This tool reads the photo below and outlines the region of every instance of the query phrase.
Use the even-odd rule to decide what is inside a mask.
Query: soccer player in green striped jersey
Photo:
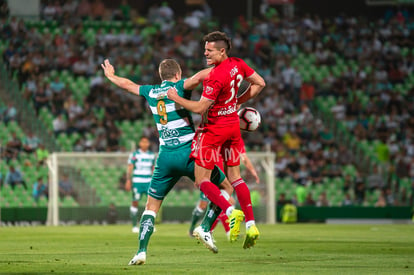
[[[139,233],[139,228],[137,227],[138,211],[138,205],[141,198],[143,194],[147,195],[149,186],[151,180],[155,162],[155,154],[149,150],[150,144],[148,137],[141,137],[138,145],[139,147],[137,150],[131,153],[128,159],[127,178],[125,188],[128,191],[132,190],[132,203],[130,209],[130,215],[132,222],[133,227],[132,230],[133,233]]]
[[[140,265],[145,263],[148,243],[154,229],[154,221],[164,198],[182,176],[186,176],[194,181],[194,161],[189,158],[191,151],[191,146],[195,132],[191,113],[167,98],[166,93],[171,88],[175,88],[180,95],[186,98],[191,98],[191,90],[203,81],[211,69],[204,69],[193,76],[184,80],[181,79],[181,69],[178,63],[172,59],[164,59],[159,66],[159,73],[162,83],[158,85],[139,85],[127,79],[115,75],[115,70],[108,60],[101,65],[107,78],[116,85],[136,95],[145,97],[151,109],[159,134],[160,148],[154,171],[148,191],[148,195],[146,207],[141,217],[139,233],[139,249],[137,253],[129,263],[131,265]],[[222,199],[228,199],[232,192],[232,188],[220,168],[214,168],[210,181],[217,185],[221,184],[226,191],[220,195]],[[206,228],[210,227],[222,210],[214,205],[206,214],[201,226]],[[209,232],[202,236],[203,244],[216,253],[217,249]]]

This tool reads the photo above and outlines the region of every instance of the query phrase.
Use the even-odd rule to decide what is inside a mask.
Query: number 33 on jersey
[[[237,94],[240,86],[243,80],[244,79],[254,74],[254,70],[251,68],[241,59],[233,57],[229,57],[217,66],[213,68],[208,77],[203,81],[203,92],[202,96],[210,100],[214,101],[214,103],[208,111],[206,125],[215,124],[227,125],[235,123],[238,123],[239,119],[237,113],[236,107],[237,103]]]

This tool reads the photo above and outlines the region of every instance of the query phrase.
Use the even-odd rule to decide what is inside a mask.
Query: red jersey
[[[224,125],[239,123],[239,119],[236,108],[237,100],[237,93],[243,79],[251,76],[255,71],[247,65],[241,58],[229,57],[221,63],[215,66],[204,80],[203,83],[203,91],[202,96],[214,102],[208,111],[207,115],[207,119],[203,119],[204,124],[211,125],[217,124]]]

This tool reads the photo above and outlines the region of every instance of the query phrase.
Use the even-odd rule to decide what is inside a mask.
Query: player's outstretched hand
[[[256,174],[252,175],[255,177],[256,184],[259,184],[260,183],[260,179],[258,175]]]
[[[167,95],[168,99],[175,101],[176,101],[176,100],[179,96],[176,89],[175,88],[171,88],[167,91]]]
[[[104,64],[101,64],[102,69],[103,68],[105,76],[108,77],[110,77],[114,75],[115,73],[114,67],[111,65],[108,59],[105,59],[104,62]]]

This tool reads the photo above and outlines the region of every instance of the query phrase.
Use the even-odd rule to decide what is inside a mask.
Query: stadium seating
[[[360,68],[357,61],[352,59],[348,60],[336,52],[333,56],[335,61],[333,65],[317,65],[315,54],[299,51],[291,61],[291,65],[297,68],[304,82],[314,79],[318,82],[322,82],[331,72],[335,77],[339,77],[350,68],[354,73]],[[100,171],[95,167],[86,167],[80,168],[80,172],[90,186],[96,190],[102,205],[108,205],[109,202],[114,201],[127,205],[130,201],[128,193],[116,189],[116,183],[121,175],[116,171]],[[111,32],[115,34],[122,33],[133,34],[135,27],[131,22],[84,20],[79,29],[89,46],[96,45],[98,35]],[[85,76],[76,76],[69,70],[60,70],[52,69],[44,74],[42,81],[48,83],[58,75],[73,96],[81,105],[90,92],[90,78]],[[335,121],[337,129],[341,134],[341,138],[344,142],[348,142],[371,163],[382,164],[378,158],[377,149],[381,144],[379,140],[357,140],[348,129],[344,121]],[[325,190],[332,205],[340,205],[344,197],[342,178],[326,179],[322,183],[306,187],[315,199]],[[132,122],[126,120],[114,122],[122,133],[120,144],[126,147],[132,141],[136,141],[141,134],[143,128],[148,124],[151,117],[147,115],[145,119]],[[61,26],[59,22],[52,20],[25,20],[26,27],[42,34],[49,33],[53,36],[61,35],[66,32],[73,33],[74,29]],[[197,201],[197,192],[173,191],[166,201],[165,205],[189,205]],[[337,97],[331,95],[327,96],[317,96],[314,101],[315,108],[319,109],[324,116],[331,117],[331,109],[337,102]],[[80,135],[76,133],[64,134],[57,136],[57,141],[62,151],[72,151],[75,143]],[[276,188],[278,193],[285,192],[288,198],[292,198],[295,188],[295,182],[290,178],[281,178],[276,181]],[[21,138],[25,135],[16,122],[11,122],[6,126],[0,122],[0,139],[7,140],[14,130]],[[347,101],[357,98],[365,109],[370,102],[370,96],[360,88],[347,93]],[[39,175],[46,176],[45,169],[37,170],[30,166],[24,166],[22,162],[18,160],[18,165],[31,183]],[[403,83],[398,83],[391,88],[405,97],[408,90],[414,88],[414,75],[410,74]],[[54,116],[46,107],[39,110],[39,117],[47,126],[51,133]],[[127,63],[116,70],[119,75],[126,76],[131,71],[141,74],[141,66]],[[343,173],[355,177],[357,173],[357,167],[350,164],[342,167]],[[25,192],[16,191],[15,198],[9,198],[13,205],[23,205],[24,197],[19,195]],[[368,195],[367,203],[372,206],[378,198],[379,194],[377,189]],[[400,192],[404,187],[407,192],[411,192],[409,179],[401,179]],[[95,116],[102,121],[104,114],[104,109],[94,109]],[[401,47],[401,55],[406,56],[413,52],[414,50],[407,47]],[[144,37],[154,31],[149,27],[145,27],[140,33]],[[0,40],[0,51],[3,52],[9,42]],[[367,65],[362,68],[367,74],[373,70],[372,65]],[[67,206],[73,205],[75,203],[65,199],[61,204]],[[376,116],[372,115],[369,120],[370,125],[374,123]],[[3,173],[7,167],[1,163],[0,168]],[[25,83],[22,83],[22,92],[25,88]],[[29,154],[30,161],[36,161]]]

